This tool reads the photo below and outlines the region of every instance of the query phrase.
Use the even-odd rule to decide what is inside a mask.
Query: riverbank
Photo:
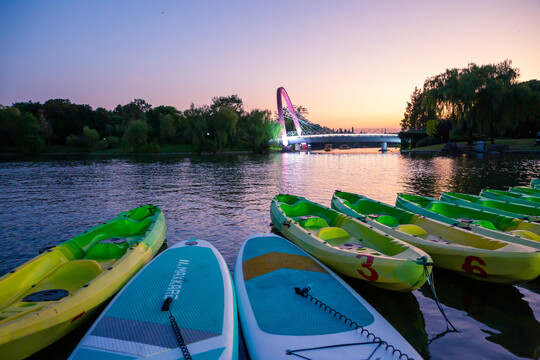
[[[536,139],[496,139],[495,144],[491,145],[489,141],[483,143],[486,145],[484,151],[478,151],[478,142],[474,142],[472,146],[468,145],[464,142],[440,144],[404,150],[400,150],[402,154],[437,154],[460,153],[505,153],[528,154],[536,154],[540,155],[540,145],[536,145]]]

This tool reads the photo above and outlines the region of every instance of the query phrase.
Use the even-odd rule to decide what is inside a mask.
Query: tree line
[[[510,59],[500,63],[479,66],[473,63],[462,69],[453,68],[426,80],[422,89],[415,88],[407,105],[401,124],[403,138],[418,138],[419,133],[441,141],[456,140],[466,140],[470,145],[474,139],[489,138],[493,144],[495,137],[527,138],[535,137],[540,128],[540,80],[534,80],[519,82],[519,69],[513,67]]]
[[[136,99],[125,105],[119,105],[112,111],[100,107],[94,110],[90,106],[71,103],[69,99],[51,99],[42,104],[38,102],[17,102],[8,107],[0,105],[0,152],[41,153],[54,145],[65,145],[85,151],[105,150],[115,148],[127,152],[158,152],[165,144],[182,145],[194,152],[213,152],[225,150],[249,150],[257,152],[266,152],[269,147],[269,140],[279,137],[280,124],[273,120],[270,111],[257,109],[246,112],[242,99],[236,95],[226,96],[214,97],[210,105],[196,106],[192,104],[188,109],[181,111],[171,106],[162,106],[153,107],[144,100]]]

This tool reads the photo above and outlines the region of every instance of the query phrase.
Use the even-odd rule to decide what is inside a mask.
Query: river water
[[[540,177],[540,157],[532,155],[490,155],[446,157],[401,155],[394,152],[388,153],[334,150],[330,153],[290,153],[263,155],[175,156],[169,155],[128,157],[80,156],[51,156],[28,159],[5,157],[0,159],[0,276],[34,256],[40,248],[66,240],[94,225],[108,220],[122,211],[149,203],[161,206],[166,217],[168,245],[189,238],[207,239],[222,253],[232,271],[238,250],[244,240],[252,234],[271,231],[269,211],[271,198],[279,193],[297,194],[327,206],[335,189],[358,193],[393,205],[398,191],[438,197],[443,190],[478,194],[483,187],[503,189],[509,186],[528,185],[531,178]],[[435,288],[447,316],[459,332],[445,333],[446,324],[427,285],[411,293],[395,293],[373,287],[358,280],[347,278],[347,282],[373,305],[426,359],[508,359],[540,357],[540,279],[518,286],[491,284],[469,279],[446,271],[435,269]],[[65,359],[87,330],[89,324],[36,355],[34,359]]]

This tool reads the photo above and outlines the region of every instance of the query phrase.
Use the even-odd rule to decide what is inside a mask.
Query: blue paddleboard
[[[238,359],[238,329],[235,296],[230,273],[224,260],[220,254],[210,243],[200,240],[192,240],[179,242],[162,253],[140,271],[115,297],[88,331],[69,358],[75,360],[124,360],[141,358],[160,360],[185,359],[190,357],[195,360],[226,359]]]

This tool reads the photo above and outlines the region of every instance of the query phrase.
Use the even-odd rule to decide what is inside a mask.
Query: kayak
[[[540,189],[525,187],[511,187],[509,190],[509,192],[513,193],[524,194],[526,195],[540,198]]]
[[[411,291],[421,286],[427,281],[426,274],[429,274],[432,268],[431,258],[423,251],[414,247],[407,243],[389,236],[355,219],[323,206],[309,201],[302,197],[281,194],[274,197],[271,204],[271,218],[274,225],[284,236],[338,273],[366,281],[373,285],[389,290],[400,291]]]
[[[165,219],[162,211],[157,206],[149,205],[123,212],[111,220],[94,227],[67,241],[42,252],[42,254],[30,260],[0,278],[0,353],[3,359],[20,359],[29,356],[64,336],[82,323],[96,311],[107,300],[111,297],[156,254],[165,239],[166,231]]]
[[[522,204],[526,205],[539,206],[540,204],[540,198],[523,194],[509,192],[507,191],[488,189],[483,189],[480,193],[480,197],[494,199],[502,201],[506,201],[517,204]]]
[[[238,359],[238,330],[235,295],[231,276],[226,263],[220,253],[208,242],[201,240],[181,241],[163,252],[140,271],[114,298],[91,327],[70,356],[69,360],[156,358],[163,360],[181,359],[191,355],[194,359]]]
[[[540,275],[540,254],[537,249],[491,238],[407,211],[356,194],[336,191],[332,199],[332,208],[359,219],[376,228],[392,236],[407,242],[423,250],[431,256],[436,266],[450,270],[469,277],[489,282],[513,284],[531,280]]]
[[[453,192],[443,192],[439,200],[482,210],[493,212],[498,214],[537,222],[540,221],[540,205],[536,206],[520,204],[515,204],[510,202],[483,198],[479,196]]]
[[[284,238],[273,234],[261,234],[252,236],[245,241],[238,254],[234,273],[241,327],[249,357],[254,360],[283,360],[299,358],[310,359],[422,359],[420,355],[371,305],[326,266]]]
[[[497,214],[492,212],[479,210],[440,201],[434,198],[408,194],[398,194],[396,204],[400,208],[455,226],[464,228],[468,230],[501,240],[532,247],[540,250],[540,224],[534,223],[524,220]]]

